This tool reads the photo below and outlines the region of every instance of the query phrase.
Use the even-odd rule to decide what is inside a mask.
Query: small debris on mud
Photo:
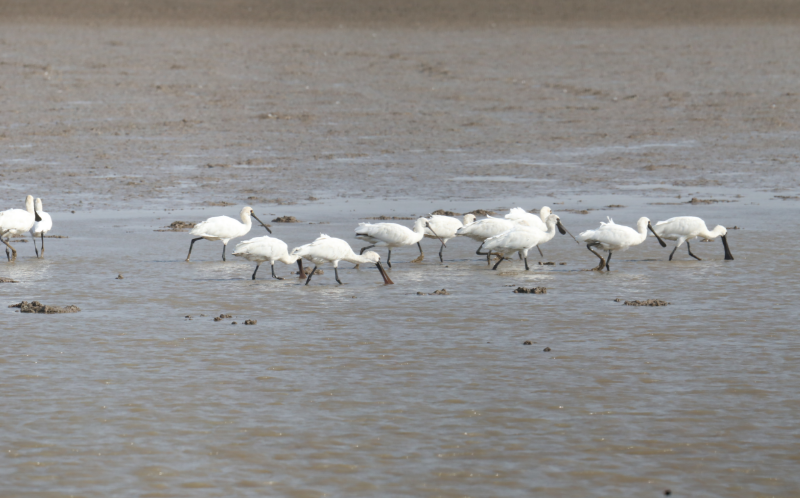
[[[224,163],[216,164],[208,163],[205,165],[201,167],[210,168],[229,168],[232,166],[229,164],[222,164]]]
[[[44,238],[48,238],[61,239],[69,238],[68,236],[58,235],[45,235]]]
[[[553,262],[539,262],[539,265],[544,265],[553,266],[557,263]]]
[[[440,290],[435,290],[435,291],[431,293],[417,292],[417,295],[450,295],[450,294],[446,289],[442,289]]]
[[[81,311],[77,306],[72,305],[64,307],[45,305],[37,301],[28,302],[23,300],[22,302],[14,305],[10,305],[9,308],[20,308],[20,312],[25,313],[41,313],[46,314],[69,313],[73,313]]]
[[[380,215],[382,216],[373,217],[369,217],[363,218],[361,219],[372,220],[411,220],[416,218],[410,217],[394,216],[390,216]]]
[[[283,217],[278,217],[272,220],[270,220],[274,223],[299,223],[300,221],[301,220],[297,220],[294,216],[281,216]]]
[[[0,283],[18,283],[18,281],[9,278],[1,277],[0,278]]]
[[[785,200],[800,200],[800,196],[797,195],[793,196],[777,196],[777,195],[773,197],[778,199]]]
[[[118,277],[115,278],[119,280],[125,279],[124,278],[122,274],[118,274]]]
[[[456,212],[445,210],[439,209],[437,210],[432,212],[431,215],[452,216],[459,216],[462,214]]]
[[[305,200],[310,201],[316,201],[319,199],[313,196],[310,196]]]
[[[232,318],[232,315],[230,314],[221,314],[217,317],[214,317],[214,321],[222,321],[223,319],[227,319]]]
[[[690,201],[686,202],[693,205],[704,204],[708,204],[726,202],[735,202],[737,201],[728,200],[706,199],[700,199],[693,197]]]
[[[175,221],[162,229],[153,230],[159,232],[180,232],[188,230],[193,228],[197,224],[193,222],[183,221]]]
[[[514,293],[518,293],[541,294],[546,294],[547,292],[547,288],[543,287],[537,287],[531,288],[519,287],[512,292]]]
[[[671,303],[665,301],[654,299],[650,299],[641,301],[635,300],[637,301],[623,301],[622,299],[618,298],[613,301],[618,302],[623,302],[624,305],[633,306],[665,306],[671,304]]]
[[[257,324],[257,320],[255,320],[247,319],[249,320],[245,320],[244,325],[255,325]]]
[[[561,262],[557,264],[561,265],[567,265],[567,263],[565,262]]]
[[[489,210],[482,209],[478,209],[476,210],[470,211],[470,212],[466,214],[472,214],[476,216],[489,216],[496,215],[496,212]]]
[[[19,243],[27,243],[30,242],[26,239],[11,239],[10,242]]]
[[[580,214],[587,215],[592,209],[584,209],[580,210],[574,209],[566,209],[562,211],[573,213],[576,214]]]
[[[234,321],[230,323],[233,325],[237,325],[237,323],[238,322]]]
[[[190,315],[186,315],[185,318],[187,320],[192,320],[192,316]]]
[[[547,347],[546,347],[542,350],[545,352],[550,352],[551,350],[551,348]]]
[[[527,340],[523,342],[523,345],[532,345],[532,342],[529,340]]]
[[[665,497],[666,496],[670,496],[671,495],[671,491],[670,489],[666,489],[664,492]]]
[[[604,206],[607,208],[624,208],[627,206],[616,204],[611,204],[613,205]]]
[[[726,227],[726,230],[738,230],[743,229],[742,227],[734,226],[732,227]]]
[[[310,275],[313,268],[312,267],[304,266],[303,269],[303,274],[306,276]],[[317,269],[315,273],[317,275],[323,275],[324,273],[325,272],[321,269]],[[293,273],[299,275],[300,273],[301,272],[297,271]]]

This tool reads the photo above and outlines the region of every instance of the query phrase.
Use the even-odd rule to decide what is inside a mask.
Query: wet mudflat
[[[724,261],[720,242],[694,244],[698,262],[679,251],[673,263],[653,239],[616,257],[610,273],[589,272],[596,258],[564,235],[543,246],[545,256],[568,265],[534,265],[527,273],[519,260],[491,272],[470,239],[448,242],[445,264],[437,262],[438,242],[425,239],[426,260],[412,265],[416,247],[394,251],[393,286],[383,286],[376,268],[342,266],[340,287],[327,271],[305,286],[292,275],[297,267],[277,264],[276,272],[288,280],[250,279],[252,264],[233,257],[219,262],[219,243],[197,242],[193,262],[184,262],[190,234],[153,231],[177,219],[197,221],[226,208],[165,212],[141,211],[53,213],[60,231],[71,238],[53,240],[43,261],[22,249],[16,262],[1,269],[19,283],[0,287],[0,295],[9,304],[25,300],[78,304],[82,312],[68,315],[24,315],[0,305],[3,328],[0,419],[4,489],[13,494],[57,492],[90,496],[141,494],[166,495],[400,496],[661,495],[669,487],[675,496],[763,495],[791,496],[800,484],[793,470],[796,462],[798,351],[794,239],[780,227],[797,227],[792,215],[769,193],[737,190],[738,202],[695,206],[653,206],[674,196],[613,196],[629,207],[612,210],[617,223],[633,224],[640,214],[692,214],[745,227],[728,233],[735,261]],[[359,244],[351,234],[358,218],[381,213],[420,215],[421,200],[358,203],[338,201],[295,207],[292,212],[307,223],[281,224],[274,231],[292,247],[312,240],[320,231]],[[520,205],[609,205],[608,199],[567,195],[561,198],[517,198]],[[573,234],[596,225],[611,209],[587,216],[565,213],[561,218]],[[673,303],[666,307],[624,307],[613,300],[660,299]],[[511,292],[516,287],[547,287],[547,293],[532,298]],[[474,210],[476,202],[450,203],[443,207],[457,211]],[[417,289],[444,289],[449,295],[419,297]],[[485,198],[478,206],[500,210],[511,206]],[[256,212],[277,215],[284,207],[264,207]]]

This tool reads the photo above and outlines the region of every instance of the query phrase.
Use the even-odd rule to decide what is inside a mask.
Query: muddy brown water
[[[747,23],[708,26],[376,28],[340,29],[59,25],[4,21],[0,41],[0,195],[4,208],[18,207],[28,192],[43,198],[60,239],[46,239],[46,259],[36,260],[31,243],[17,245],[18,260],[0,264],[0,275],[20,282],[0,284],[0,496],[663,496],[796,496],[800,397],[797,327],[797,84],[800,38],[794,26]],[[692,244],[697,262],[680,249],[674,262],[654,240],[613,257],[610,273],[586,272],[598,262],[584,247],[561,235],[543,247],[545,265],[505,262],[493,273],[469,240],[451,240],[439,264],[437,242],[425,240],[426,259],[415,265],[416,248],[395,250],[392,286],[383,286],[376,268],[342,266],[340,287],[327,267],[306,287],[293,276],[296,266],[276,265],[284,281],[271,280],[266,265],[252,282],[252,264],[231,256],[220,262],[221,244],[199,241],[188,264],[188,232],[158,232],[172,222],[235,214],[247,203],[263,221],[293,215],[302,223],[273,224],[274,235],[294,247],[325,233],[361,247],[352,234],[358,220],[380,216],[411,218],[439,209],[464,212],[550,205],[574,235],[611,216],[620,224],[694,214],[728,227],[733,261],[724,261],[721,242]],[[70,315],[25,315],[5,307],[24,300],[82,309]],[[666,307],[626,307],[617,299],[669,301]],[[516,287],[547,287],[546,295],[514,294]],[[728,201],[690,204],[691,199]]]

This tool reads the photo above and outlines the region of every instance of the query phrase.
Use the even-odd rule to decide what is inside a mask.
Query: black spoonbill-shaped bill
[[[279,280],[283,280],[283,277],[277,277],[274,270],[274,262],[279,261],[285,264],[292,264],[297,262],[299,269],[300,278],[304,278],[302,260],[300,256],[288,253],[288,248],[287,244],[279,239],[266,236],[262,236],[238,243],[235,248],[233,255],[257,263],[256,267],[251,277],[255,281],[257,272],[261,263],[269,261],[271,268],[272,277]]]
[[[33,244],[37,258],[40,257],[40,254],[36,247],[36,237],[41,236],[41,259],[44,257],[44,235],[52,229],[52,218],[48,213],[44,212],[42,202],[40,198],[36,198],[35,203],[35,211],[41,219],[41,221],[36,221],[30,231],[30,233],[33,239]]]
[[[441,242],[439,253],[440,262],[444,262],[442,252],[448,241],[456,236],[456,231],[460,228],[476,220],[475,214],[468,213],[463,216],[463,222],[455,217],[440,215],[430,215],[427,219],[429,228],[426,228],[424,236],[430,238],[438,238]]]
[[[308,285],[318,266],[327,263],[332,263],[334,268],[336,281],[341,284],[338,274],[338,261],[346,261],[357,265],[372,263],[376,265],[386,285],[394,284],[383,268],[380,262],[380,257],[375,251],[368,251],[361,255],[355,254],[349,244],[344,240],[321,234],[319,238],[311,243],[293,249],[292,254],[306,259],[315,264],[304,285]]]
[[[425,235],[426,229],[430,229],[434,235],[441,239],[431,227],[426,218],[422,217],[416,220],[413,230],[401,225],[394,223],[378,223],[374,224],[366,223],[359,223],[359,226],[355,229],[356,237],[371,244],[361,249],[361,253],[373,247],[388,247],[387,265],[391,268],[391,252],[393,248],[403,247],[417,244],[420,252],[419,257],[412,262],[420,262],[424,257],[423,250],[419,243]]]
[[[525,265],[525,269],[529,270],[527,259],[528,251],[534,247],[551,240],[555,235],[556,231],[556,227],[560,227],[561,223],[559,217],[552,214],[548,216],[545,226],[546,232],[536,228],[523,225],[518,225],[510,230],[499,235],[486,239],[476,253],[482,255],[487,255],[492,253],[500,255],[500,259],[492,269],[496,270],[500,263],[514,253],[520,253],[523,257]],[[482,248],[484,252],[480,252]]]
[[[223,244],[222,260],[226,262],[225,250],[228,243],[231,239],[240,237],[247,234],[251,228],[251,217],[255,219],[271,234],[271,230],[255,215],[251,207],[247,206],[240,211],[240,216],[241,222],[227,216],[212,217],[198,224],[192,229],[190,233],[199,237],[192,239],[186,261],[189,261],[194,243],[199,240],[204,239],[212,241],[221,240]]]
[[[587,249],[600,259],[600,264],[593,270],[602,271],[603,267],[610,271],[609,263],[613,252],[618,250],[623,251],[631,247],[642,243],[647,237],[647,230],[652,231],[663,248],[667,244],[656,234],[648,218],[643,217],[638,220],[636,230],[630,227],[615,224],[609,216],[608,223],[601,222],[599,228],[585,231],[579,234],[579,238],[587,244]],[[609,252],[607,260],[593,250],[593,246]]]
[[[26,209],[11,209],[0,212],[0,239],[7,247],[6,251],[8,262],[16,258],[17,252],[9,243],[10,237],[23,235],[31,230],[36,221],[42,221],[42,219],[35,210],[33,196],[27,195],[25,202]],[[9,248],[13,255],[13,259],[9,252]]]
[[[734,260],[729,248],[727,240],[727,230],[724,226],[718,225],[713,230],[709,231],[704,221],[700,217],[686,216],[681,216],[668,219],[664,221],[660,221],[653,227],[656,234],[662,238],[678,242],[668,258],[671,261],[676,250],[685,242],[687,246],[688,254],[698,260],[702,260],[691,252],[689,241],[699,237],[710,242],[720,236],[724,249],[724,260]]]

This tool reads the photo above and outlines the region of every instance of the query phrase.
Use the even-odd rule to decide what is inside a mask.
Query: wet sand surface
[[[797,492],[798,324],[795,240],[798,206],[797,117],[800,34],[792,23],[747,22],[704,25],[657,23],[644,26],[465,24],[432,27],[409,24],[343,27],[197,23],[193,25],[63,23],[4,19],[0,38],[0,208],[19,207],[28,192],[42,198],[60,239],[46,239],[46,260],[35,259],[32,244],[17,244],[18,260],[0,264],[0,276],[19,283],[0,283],[0,456],[0,496],[664,496],[795,496]],[[383,286],[377,268],[342,264],[338,287],[328,266],[305,287],[290,267],[276,263],[277,282],[264,265],[252,281],[253,264],[231,256],[220,262],[221,242],[199,241],[186,264],[190,234],[163,230],[175,221],[196,222],[215,215],[234,216],[245,203],[264,221],[293,215],[300,223],[272,223],[273,234],[293,248],[325,233],[362,247],[352,233],[358,221],[377,216],[416,217],[440,208],[460,212],[551,206],[574,235],[611,215],[620,225],[692,214],[726,227],[735,261],[723,261],[722,243],[692,243],[695,261],[680,247],[673,262],[654,239],[613,257],[610,273],[589,272],[598,259],[567,236],[558,236],[530,257],[530,272],[516,259],[491,272],[472,240],[452,239],[438,263],[438,242],[426,239],[423,263],[411,264],[417,248],[393,250],[392,286]],[[8,306],[24,300],[81,308],[74,314],[23,314]],[[623,301],[665,300],[670,306],[624,306]],[[514,294],[516,288],[547,287],[543,295]],[[255,225],[249,236],[267,234]]]

